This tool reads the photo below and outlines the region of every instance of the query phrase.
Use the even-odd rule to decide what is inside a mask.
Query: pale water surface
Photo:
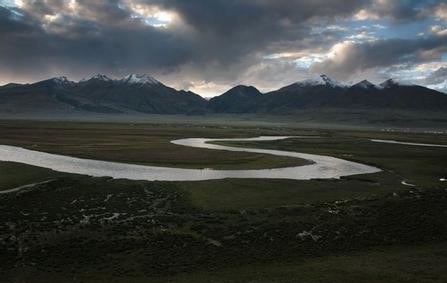
[[[261,137],[240,139],[222,139],[190,138],[171,141],[177,145],[210,149],[258,153],[299,158],[309,160],[312,164],[301,166],[270,169],[244,170],[187,169],[138,165],[78,158],[30,150],[19,147],[4,145],[0,145],[0,161],[10,161],[47,168],[61,172],[80,174],[98,177],[109,177],[135,180],[186,181],[192,181],[231,178],[255,178],[278,179],[291,179],[300,180],[338,178],[344,176],[373,173],[382,171],[378,168],[333,157],[287,151],[234,147],[211,144],[207,142],[220,141],[269,141],[290,138],[285,136],[265,136]]]
[[[442,147],[447,148],[447,145],[437,144],[416,143],[414,142],[403,142],[392,140],[373,139],[371,139],[372,142],[387,143],[391,144],[408,145],[414,146],[433,147]]]

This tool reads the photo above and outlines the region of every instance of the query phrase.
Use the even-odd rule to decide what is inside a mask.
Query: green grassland
[[[1,133],[0,138],[0,144],[14,145],[36,150],[85,158],[141,164],[171,167],[193,168],[236,169],[254,169],[304,165],[306,161],[300,159],[250,153],[219,151],[187,147],[171,144],[171,140],[189,137],[226,137],[230,135],[234,137],[256,136],[256,129],[234,129],[230,130],[220,127],[209,127],[177,126],[134,124],[54,123],[36,122],[32,123],[22,122],[2,122],[0,126]],[[266,133],[274,134],[276,131],[266,129]]]
[[[296,151],[332,156],[354,161],[361,162],[374,165],[388,172],[392,173],[413,184],[426,187],[440,184],[438,179],[447,177],[447,148],[427,147],[379,143],[371,142],[370,139],[390,139],[402,141],[408,141],[428,143],[447,144],[446,135],[410,134],[405,134],[374,132],[329,132],[326,137],[299,139],[291,139],[272,142],[224,142],[227,144],[249,147],[258,147]]]
[[[16,145],[38,150],[89,158],[145,164],[194,168],[271,168],[294,164],[304,164],[302,160],[293,161],[257,154],[196,149],[169,144],[172,139],[192,137],[249,137],[263,135],[309,136],[273,142],[224,142],[232,145],[287,150],[328,155],[374,165],[382,169],[379,173],[346,177],[336,180],[287,180],[235,179],[192,182],[155,182],[120,180],[65,174],[32,166],[0,161],[0,190],[46,181],[18,192],[0,195],[0,282],[188,282],[445,282],[447,278],[447,183],[438,180],[447,177],[447,149],[375,143],[369,142],[371,138],[443,144],[447,144],[447,135],[380,131],[299,129],[284,127],[157,124],[123,124],[56,122],[18,122],[0,121],[0,144]],[[403,180],[416,186],[411,187],[400,184]]]
[[[397,181],[394,175],[387,173],[379,173],[372,176],[367,175],[363,176],[347,177],[340,180],[311,180],[307,181],[285,180],[239,179],[219,180],[215,180],[195,182],[183,182],[177,185],[189,194],[191,202],[196,206],[212,211],[237,209],[238,210],[245,210],[267,208],[271,207],[301,205],[311,202],[320,202],[340,200],[356,198],[364,198],[373,197],[401,190],[407,188]]]
[[[58,177],[64,175],[61,173],[46,169],[27,165],[10,162],[0,162],[0,191],[3,190],[10,189],[24,185],[34,183],[41,182],[49,179]]]
[[[198,207],[214,210],[237,209],[253,209],[278,206],[303,204],[312,201],[328,201],[350,198],[375,196],[408,188],[400,183],[404,180],[408,183],[427,188],[440,185],[439,178],[447,177],[447,149],[375,143],[368,141],[372,138],[432,143],[447,144],[447,135],[374,131],[321,130],[284,128],[207,126],[166,124],[125,124],[49,122],[2,122],[0,126],[1,133],[0,144],[18,145],[32,149],[87,158],[164,166],[175,166],[189,168],[245,169],[268,168],[305,164],[305,161],[268,155],[189,148],[169,143],[174,139],[190,137],[210,137],[214,138],[247,137],[262,135],[287,135],[308,137],[268,142],[224,142],[231,145],[278,149],[327,155],[374,165],[384,170],[380,173],[346,177],[339,180],[316,180],[306,181],[284,180],[246,180],[242,179],[193,182],[182,182],[177,185],[189,193],[191,201]],[[50,178],[54,172],[43,173],[44,169],[22,166],[25,170],[15,170],[15,165],[2,164],[3,171],[12,166],[9,171],[17,174],[0,174],[0,189],[8,189],[7,181],[15,180],[23,180],[24,185],[32,182],[25,174]],[[23,185],[16,181],[13,186]]]

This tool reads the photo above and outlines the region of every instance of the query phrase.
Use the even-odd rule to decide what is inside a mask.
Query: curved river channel
[[[185,169],[181,168],[161,167],[140,165],[85,159],[30,150],[14,146],[0,145],[0,161],[16,162],[50,169],[61,172],[87,175],[97,177],[109,177],[135,180],[162,181],[192,181],[231,178],[253,178],[286,179],[304,180],[337,178],[350,175],[374,173],[381,171],[379,168],[328,156],[317,155],[286,151],[235,147],[218,145],[207,143],[215,141],[270,141],[300,137],[277,136],[264,136],[253,138],[223,139],[190,138],[170,141],[176,145],[218,150],[248,152],[300,158],[313,162],[308,165],[270,169],[244,170]]]

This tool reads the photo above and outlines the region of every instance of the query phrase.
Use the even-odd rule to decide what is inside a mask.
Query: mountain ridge
[[[6,88],[0,87],[0,112],[20,112],[21,108],[25,112],[47,112],[58,111],[112,113],[138,112],[152,114],[182,114],[192,112],[202,112],[206,107],[206,100],[194,93],[185,91],[179,91],[165,85],[147,75],[139,75],[131,74],[121,79],[111,79],[104,75],[98,74],[89,79],[85,79],[78,82],[69,81],[66,77],[57,77],[29,84]],[[37,107],[32,107],[33,102]],[[22,108],[25,103],[25,109]]]
[[[6,113],[25,112],[30,113],[42,111],[47,112],[80,112],[109,113],[116,114],[134,112],[150,114],[195,114],[218,113],[267,113],[278,114],[290,112],[299,109],[343,108],[352,109],[400,109],[416,111],[424,110],[429,111],[442,111],[447,110],[447,95],[422,86],[402,84],[390,79],[378,84],[374,84],[366,80],[350,85],[338,82],[324,75],[314,79],[293,83],[273,91],[262,93],[254,86],[239,85],[232,88],[220,95],[207,100],[199,95],[190,91],[178,90],[165,85],[150,75],[130,74],[120,79],[112,79],[103,74],[97,74],[90,78],[74,82],[63,76],[52,78],[29,84],[18,84],[10,83],[0,87],[0,111]]]

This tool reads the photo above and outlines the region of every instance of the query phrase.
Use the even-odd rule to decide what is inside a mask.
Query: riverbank
[[[224,141],[228,142],[247,141],[275,141],[290,138],[286,136],[267,136],[243,139],[235,138],[216,139],[192,138],[170,141],[176,145],[234,152],[246,152],[260,154],[294,158],[307,161],[311,164],[301,166],[278,168],[274,169],[240,170],[186,169],[137,165],[77,158],[25,149],[20,147],[0,145],[0,161],[14,162],[51,169],[59,172],[86,175],[96,177],[108,177],[135,180],[160,181],[195,181],[234,178],[267,179],[292,179],[296,180],[329,179],[353,175],[377,173],[380,169],[366,165],[328,156],[316,155],[286,151],[224,146],[211,144],[211,142]]]

